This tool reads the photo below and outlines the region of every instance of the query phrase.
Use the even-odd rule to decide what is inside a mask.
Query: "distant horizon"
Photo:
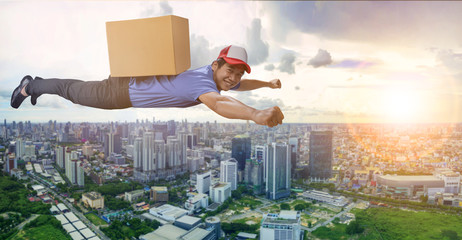
[[[398,123],[394,122],[386,122],[382,123],[378,122],[353,123],[337,122],[339,123],[329,122],[308,122],[304,123],[298,122],[284,122],[284,123],[272,128],[276,129],[285,125],[303,125],[301,124],[310,125],[455,125],[462,124],[462,122],[430,122],[426,123],[424,122],[410,123],[402,122]],[[111,123],[136,123],[136,121],[124,121],[126,120],[107,121],[103,122],[99,121],[95,122],[89,121],[56,121],[58,123],[68,123],[66,122],[75,123],[100,123],[104,124]],[[219,124],[247,124],[245,119],[240,121],[231,122],[233,121],[226,122],[222,121],[216,121]],[[205,122],[197,121],[188,121],[187,120],[188,124],[201,123],[214,123],[215,121],[203,121]],[[165,123],[172,120],[176,122],[181,122],[184,120],[176,120],[173,119],[169,120],[161,120],[153,122],[158,124],[158,122]],[[30,122],[27,120],[10,120],[6,119],[7,121],[7,125],[11,124],[13,121],[18,122]],[[34,121],[29,121],[33,124],[48,123],[50,120],[45,121],[41,122]],[[3,122],[0,122],[0,126],[3,126]],[[260,126],[252,122],[248,122],[255,125]],[[140,122],[146,119],[139,119]],[[152,123],[152,119],[148,121]],[[265,127],[264,125],[260,127]],[[54,122],[55,120],[51,120]]]

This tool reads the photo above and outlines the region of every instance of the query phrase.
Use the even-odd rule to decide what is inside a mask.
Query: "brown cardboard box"
[[[190,56],[189,33],[188,19],[172,15],[160,17],[110,22],[106,23],[109,59],[111,76],[117,77],[138,76],[165,75],[176,75],[190,68]]]

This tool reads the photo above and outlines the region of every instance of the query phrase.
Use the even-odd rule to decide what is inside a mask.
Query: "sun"
[[[386,89],[382,98],[382,114],[388,119],[383,119],[393,122],[419,122],[419,114],[422,109],[422,104],[423,102],[421,96],[414,91],[407,89]]]

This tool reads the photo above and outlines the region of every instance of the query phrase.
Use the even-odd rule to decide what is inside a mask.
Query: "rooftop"
[[[168,190],[169,189],[165,186],[153,186],[152,185],[151,190],[159,192],[163,192],[161,191],[167,192]]]
[[[186,215],[182,217],[181,217],[175,221],[191,225],[195,225],[194,224],[201,221],[201,218],[194,217]]]
[[[152,232],[145,235],[140,236],[140,239],[151,240],[175,240],[179,237],[187,233],[187,231],[175,226],[170,224],[167,224],[160,227],[156,230]]]
[[[210,232],[204,229],[200,228],[196,228],[182,236],[181,240],[182,239],[187,240],[201,240],[205,238]]]
[[[89,193],[85,193],[82,195],[92,200],[96,200],[102,198],[102,197],[101,193],[97,192],[87,192]]]

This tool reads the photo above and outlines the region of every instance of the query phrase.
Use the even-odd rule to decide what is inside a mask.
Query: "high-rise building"
[[[236,135],[232,140],[232,158],[236,159],[238,163],[238,170],[240,171],[244,171],[245,165],[245,161],[251,157],[251,140],[249,136],[245,135]]]
[[[155,133],[155,138],[156,140],[160,140],[161,139],[165,141],[163,142],[166,142],[168,134],[168,125],[165,123],[156,123],[152,125]]]
[[[16,159],[22,159],[23,155],[24,157],[25,151],[25,142],[20,138],[19,137],[16,141],[16,149],[15,147],[16,152],[15,153]]]
[[[134,142],[133,149],[133,163],[135,171],[137,171],[138,172],[143,170],[143,139],[141,138],[136,138]]]
[[[282,210],[279,214],[275,213],[269,213],[264,215],[263,220],[261,224],[260,231],[260,240],[299,240],[301,237],[300,217],[300,213],[296,211],[286,211]]]
[[[266,174],[267,178],[265,182],[266,182],[266,194],[267,198],[271,199],[276,200],[281,198],[290,196],[291,179],[290,168],[291,170],[289,146],[284,143],[273,143],[270,145],[268,145],[267,152],[267,165]]]
[[[180,157],[180,147],[178,139],[174,136],[168,136],[167,139],[167,155],[166,153],[167,161],[167,168],[175,168],[175,170],[181,166]]]
[[[197,173],[196,176],[196,188],[199,194],[200,193],[207,193],[209,190],[211,183],[211,173],[209,170],[208,172],[202,173]]]
[[[142,155],[142,172],[146,175],[150,175],[150,172],[154,170],[155,169],[154,162],[154,157],[155,159],[154,152],[154,133],[152,132],[145,132],[143,138],[143,142],[142,146],[143,150]]]
[[[179,144],[180,150],[180,157],[179,155],[182,170],[183,172],[187,171],[188,167],[187,158],[187,134],[184,132],[180,132],[178,135]]]
[[[115,133],[109,133],[105,135],[104,146],[104,152],[106,159],[111,153],[115,153],[119,154],[121,153],[122,145],[121,137],[119,134]]]
[[[66,163],[65,170],[66,176],[70,182],[72,184],[80,186],[84,186],[84,169],[82,163],[78,158],[78,153],[74,151],[70,152],[72,153],[69,153],[70,157],[66,159]]]
[[[12,154],[7,155],[7,157],[4,169],[5,172],[10,173],[12,169],[17,168],[17,161],[14,153],[10,153]]]
[[[310,178],[315,181],[326,180],[332,177],[332,157],[333,153],[332,144],[332,131],[312,131],[310,134],[310,138],[309,147],[310,151],[309,158],[309,166]]]
[[[220,181],[223,182],[229,182],[231,185],[231,190],[236,190],[237,188],[237,172],[238,162],[233,158],[229,159],[221,162],[220,167]]]
[[[262,163],[263,165],[263,179],[265,182],[266,178],[266,171],[265,169],[267,168],[266,163],[267,165],[266,156],[266,146],[258,145],[259,146],[255,146],[255,155],[256,161]]]
[[[187,137],[187,147],[191,149],[195,146],[197,145],[198,139],[197,135],[192,134],[188,134]]]
[[[258,161],[255,159],[249,159],[246,161],[245,174],[245,178],[244,180],[249,188],[250,186],[254,193],[258,195],[263,193],[265,189],[264,187],[263,168],[263,162]]]
[[[63,146],[57,146],[55,150],[56,154],[56,163],[61,169],[65,169],[65,162],[66,164],[65,157],[67,149],[67,147]]]
[[[166,148],[164,140],[155,140],[154,143],[154,158],[153,158],[155,170],[164,170],[167,168],[166,159]]]
[[[291,175],[294,176],[295,170],[297,166],[297,156],[299,143],[299,139],[295,137],[290,137],[292,138],[289,138],[290,151],[291,167]]]

